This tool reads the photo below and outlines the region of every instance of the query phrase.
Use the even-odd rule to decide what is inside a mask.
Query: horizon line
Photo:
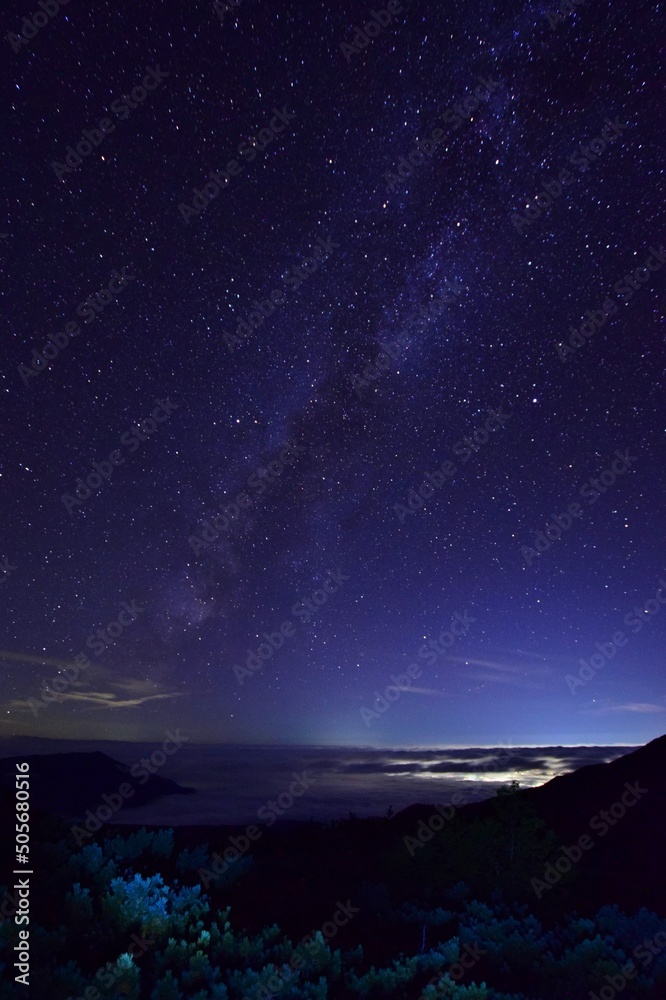
[[[279,742],[195,741],[187,740],[192,746],[261,747],[275,747],[313,749],[349,749],[379,751],[419,750],[524,749],[544,749],[561,747],[562,749],[620,747],[640,747],[661,737],[655,737],[645,742],[638,743],[618,742],[588,743],[525,743],[505,744],[499,743],[483,744],[479,743],[449,744],[374,745],[347,743],[289,743]],[[16,734],[11,736],[0,735],[0,745],[3,741],[24,740],[41,740],[51,742],[90,743],[117,743],[121,744],[152,743],[157,736],[151,739],[121,739],[109,737],[64,737]]]

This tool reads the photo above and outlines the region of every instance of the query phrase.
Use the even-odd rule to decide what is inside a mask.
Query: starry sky
[[[662,5],[593,1],[559,15],[542,2],[392,2],[389,11],[357,0],[213,3],[67,4],[47,18],[37,5],[10,0],[2,12],[4,107],[0,252],[3,335],[0,575],[0,735],[148,741],[178,727],[194,741],[399,747],[636,744],[665,732],[664,636],[666,587],[663,365],[666,351],[663,90],[658,71]]]

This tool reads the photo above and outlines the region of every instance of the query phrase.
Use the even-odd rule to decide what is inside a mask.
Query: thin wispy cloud
[[[418,694],[442,697],[447,697],[446,693],[441,689],[434,689],[409,687],[401,689],[401,694]]]
[[[599,715],[617,712],[626,712],[644,714],[660,713],[666,711],[666,705],[660,705],[652,703],[634,702],[616,705],[608,705],[592,709],[585,709],[581,710],[582,713]]]
[[[503,684],[515,687],[532,690],[539,690],[543,688],[543,685],[528,680],[514,675],[506,675],[485,673],[477,671],[472,671],[469,675],[473,680],[493,684]]]
[[[133,709],[151,701],[176,699],[185,695],[183,691],[175,691],[157,681],[120,675],[110,669],[99,664],[92,664],[81,672],[75,680],[69,681],[66,689],[61,692],[53,691],[48,704],[76,703],[81,706],[83,711]],[[28,698],[39,699],[43,693],[44,688],[26,694],[24,699],[12,699],[0,706],[0,711],[21,714],[34,714]],[[46,666],[71,666],[57,661],[38,660],[40,664]],[[50,690],[54,675],[44,678]]]
[[[549,675],[551,671],[548,667],[542,666],[523,666],[491,660],[479,659],[468,657],[449,656],[445,659],[460,663],[475,666],[485,667],[509,673],[519,674],[523,675],[528,674],[543,676]]]
[[[66,660],[46,657],[20,652],[0,650],[0,662],[12,663],[31,664],[41,666],[51,666],[61,670],[72,665],[71,660]]]

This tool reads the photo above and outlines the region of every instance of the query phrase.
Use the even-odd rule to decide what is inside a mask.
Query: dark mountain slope
[[[71,820],[83,818],[88,809],[94,811],[105,804],[102,795],[113,796],[122,784],[130,785],[134,794],[122,801],[132,806],[144,805],[164,795],[175,794],[190,794],[195,790],[182,787],[172,780],[148,772],[140,766],[132,776],[130,766],[117,762],[100,751],[87,753],[61,753],[0,759],[0,788],[11,792],[15,787],[16,764],[21,761],[29,763],[31,805]]]

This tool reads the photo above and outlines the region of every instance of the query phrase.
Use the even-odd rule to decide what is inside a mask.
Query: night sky
[[[11,0],[2,15],[4,127],[0,251],[3,330],[0,577],[2,735],[149,740],[177,727],[197,741],[406,747],[642,743],[664,732],[666,587],[663,369],[666,350],[663,94],[659,73],[660,4],[590,1],[559,17],[543,3],[405,1],[385,6],[242,0],[227,11],[211,3],[67,4],[44,20],[37,2]]]

